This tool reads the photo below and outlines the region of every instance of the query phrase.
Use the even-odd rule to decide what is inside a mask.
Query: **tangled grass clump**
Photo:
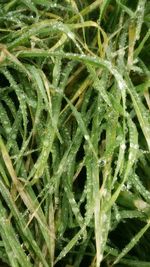
[[[6,0],[0,2],[0,262],[0,266],[21,267],[50,267],[111,266],[150,267],[150,166],[150,98],[149,94],[150,80],[149,58],[150,54],[149,40],[150,36],[149,22],[150,4],[149,0],[100,0],[90,1],[66,0],[62,1],[34,0]]]

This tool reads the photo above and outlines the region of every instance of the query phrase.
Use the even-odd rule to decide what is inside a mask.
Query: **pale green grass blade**
[[[5,213],[5,210],[0,201],[0,215],[1,219],[0,220],[0,226],[3,233],[2,239],[3,237],[4,242],[7,242],[7,245],[5,245],[10,247],[11,255],[9,251],[8,254],[9,258],[12,262],[12,266],[15,266],[14,264],[16,264],[16,266],[29,266],[29,267],[32,266],[28,260],[27,257],[24,252],[20,245],[13,228],[12,227],[11,222],[9,222],[9,219]]]
[[[148,221],[146,225],[142,228],[130,242],[117,257],[113,265],[117,264],[120,260],[122,258],[132,249],[143,235],[148,229],[150,226],[150,222]]]

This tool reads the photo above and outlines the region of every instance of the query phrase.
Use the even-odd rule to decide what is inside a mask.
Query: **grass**
[[[21,267],[27,266],[42,267],[77,267],[81,266],[96,267],[125,266],[150,267],[150,166],[150,99],[149,94],[150,78],[149,61],[150,51],[149,40],[150,34],[149,25],[150,2],[146,0],[108,0],[84,1],[66,0],[62,1],[30,0],[0,1],[0,197],[0,266]]]

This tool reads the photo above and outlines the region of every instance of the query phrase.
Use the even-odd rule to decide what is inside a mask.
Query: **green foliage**
[[[149,17],[150,5],[149,0],[138,0],[134,1],[122,0],[113,1],[109,0],[83,1],[67,0],[61,1],[35,0],[7,1],[0,1],[0,262],[0,266],[6,265],[12,267],[49,267],[57,266],[72,267],[87,266],[91,267],[108,266],[150,266],[150,257],[149,253],[150,245],[150,166],[150,99],[149,95],[150,73],[148,62],[150,51],[149,40],[150,36],[149,23]]]

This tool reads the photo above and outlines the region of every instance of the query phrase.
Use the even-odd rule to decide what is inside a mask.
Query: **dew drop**
[[[89,136],[87,135],[83,136],[85,137],[85,140],[89,140]]]
[[[98,162],[98,166],[100,167],[104,167],[106,164],[106,160],[104,159],[99,159]]]

